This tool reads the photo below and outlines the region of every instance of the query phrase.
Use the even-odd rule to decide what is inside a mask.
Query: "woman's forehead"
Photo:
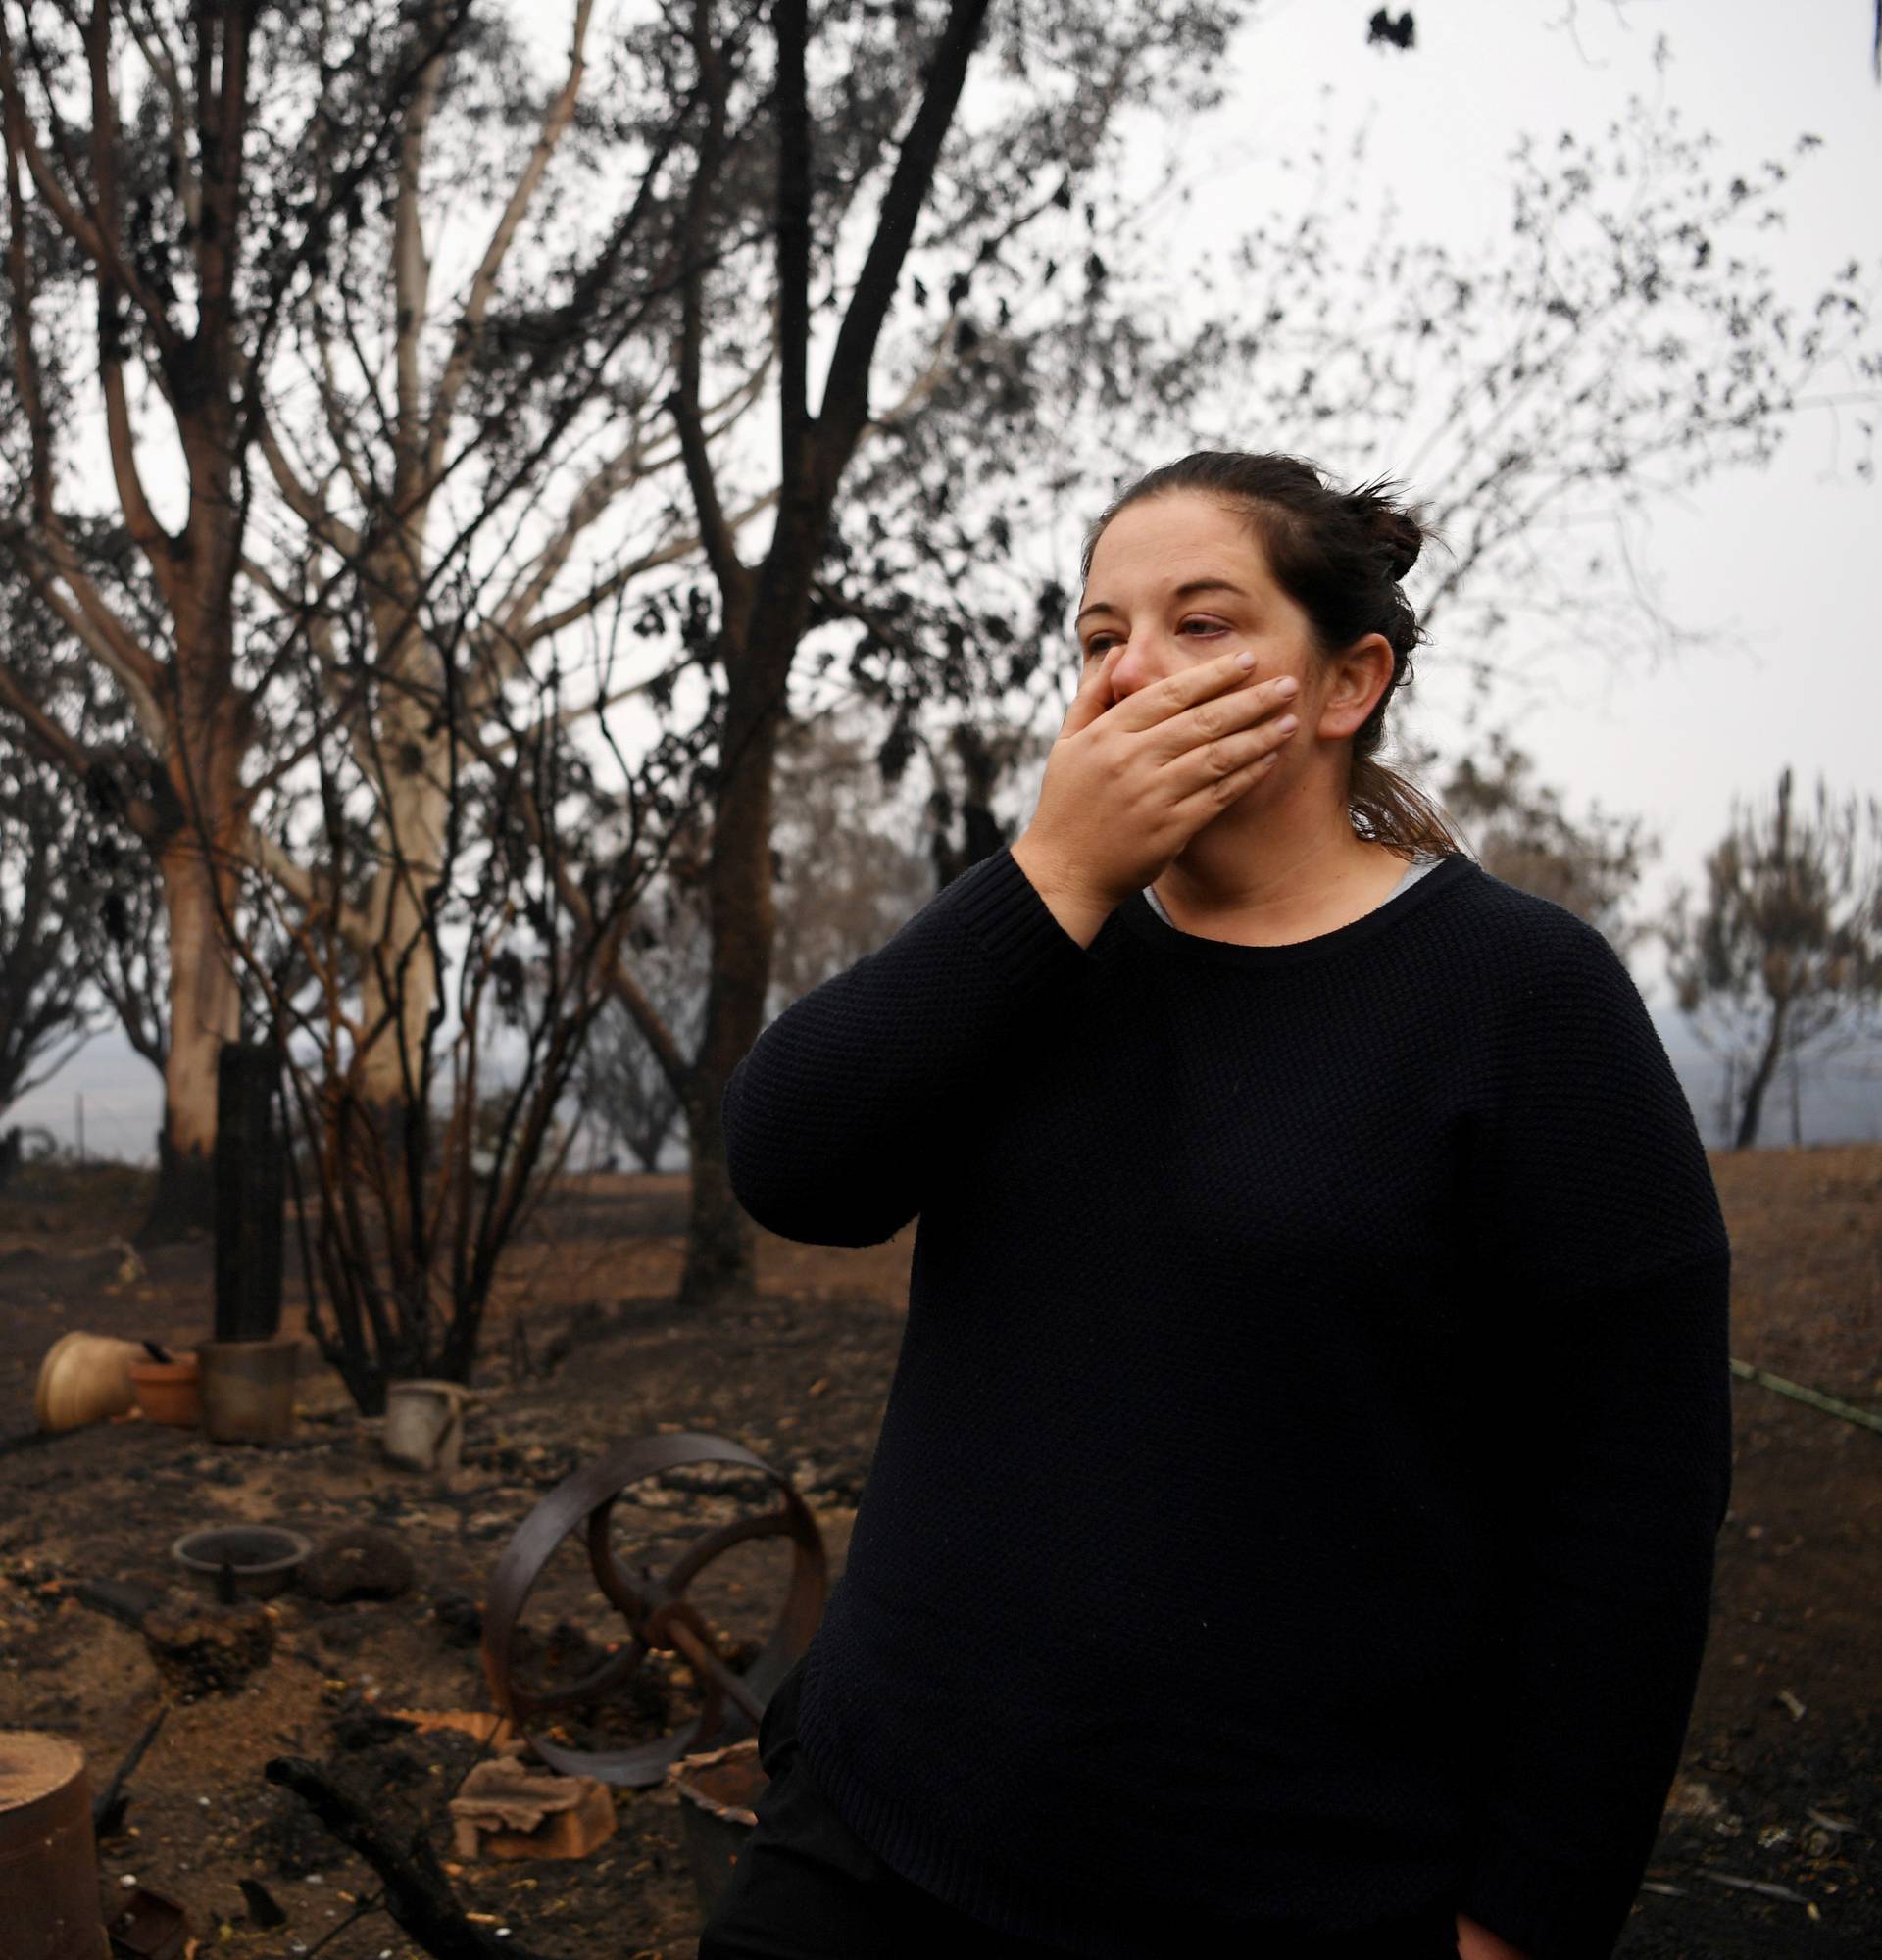
[[[1169,590],[1213,575],[1252,591],[1271,584],[1263,551],[1247,514],[1206,495],[1175,493],[1142,499],[1115,514],[1096,543],[1085,587],[1086,601],[1110,597],[1105,584],[1121,578],[1148,590]]]

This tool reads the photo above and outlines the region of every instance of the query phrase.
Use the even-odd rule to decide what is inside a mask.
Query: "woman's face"
[[[1211,496],[1187,491],[1152,496],[1127,506],[1110,521],[1096,545],[1076,625],[1084,673],[1114,651],[1110,691],[1115,701],[1182,669],[1245,647],[1257,655],[1254,679],[1295,675],[1302,689],[1296,705],[1304,729],[1313,726],[1308,710],[1316,704],[1321,664],[1307,614],[1273,581],[1263,546],[1244,515]]]

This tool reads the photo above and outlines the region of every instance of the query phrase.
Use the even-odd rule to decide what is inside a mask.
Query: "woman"
[[[723,1105],[733,1187],[758,1222],[799,1241],[871,1245],[919,1215],[903,1347],[846,1567],[811,1647],[768,1704],[760,1743],[771,1779],[731,1897],[706,1930],[701,1956],[1254,1954],[1260,1960],[1598,1960],[1611,1950],[1648,1858],[1689,1717],[1730,1478],[1727,1241],[1701,1140],[1638,992],[1605,939],[1564,910],[1488,876],[1376,751],[1419,629],[1400,587],[1425,533],[1380,487],[1343,492],[1293,457],[1199,453],[1128,488],[1094,530],[1077,622],[1083,674],[1023,835],[950,884],[885,945],[780,1014],[732,1075]]]

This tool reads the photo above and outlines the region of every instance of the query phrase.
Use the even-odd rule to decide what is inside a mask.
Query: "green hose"
[[[1882,1432],[1882,1415],[1861,1409],[1731,1357],[1728,1363],[1733,1373],[1742,1379],[1755,1382],[1870,1430]]]

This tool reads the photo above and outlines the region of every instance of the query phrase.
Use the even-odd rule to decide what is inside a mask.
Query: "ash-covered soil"
[[[899,1346],[913,1228],[884,1248],[805,1248],[761,1235],[760,1297],[707,1317],[675,1314],[686,1187],[680,1176],[572,1179],[512,1259],[493,1314],[461,1470],[448,1478],[394,1469],[333,1378],[308,1358],[297,1438],[283,1449],[208,1446],[197,1435],[131,1421],[30,1442],[32,1385],[45,1348],[71,1328],[188,1345],[208,1331],[212,1267],[202,1242],[138,1257],[125,1245],[147,1192],[135,1173],[27,1171],[0,1204],[0,1727],[49,1728],[80,1742],[101,1785],[160,1706],[170,1712],[132,1784],[123,1826],[100,1846],[108,1891],[131,1877],[186,1901],[208,1951],[236,1960],[309,1952],[349,1960],[419,1951],[380,1911],[372,1876],[262,1773],[272,1756],[317,1760],[393,1830],[427,1838],[466,1909],[549,1960],[691,1960],[700,1917],[670,1790],[619,1792],[614,1837],[581,1862],[493,1864],[455,1857],[445,1801],[485,1746],[461,1733],[409,1726],[399,1712],[487,1709],[477,1629],[487,1577],[520,1519],[565,1475],[621,1438],[689,1428],[731,1437],[791,1477],[813,1507],[839,1574]],[[1713,1628],[1685,1756],[1647,1880],[1618,1951],[1623,1960],[1756,1960],[1881,1952],[1882,1436],[1739,1381],[1733,1511],[1722,1536]],[[1882,1148],[1867,1146],[1714,1156],[1735,1250],[1733,1354],[1869,1410],[1882,1410]],[[174,1590],[171,1543],[191,1526],[237,1521],[284,1524],[318,1541],[352,1525],[379,1529],[410,1556],[415,1582],[399,1598],[322,1602],[290,1591],[264,1608],[266,1659],[233,1690],[191,1680],[187,1655],[161,1668],[143,1635],[96,1603],[95,1582]],[[564,1545],[533,1596],[524,1650],[531,1681],[552,1688],[599,1664],[622,1631],[573,1545]],[[616,1512],[616,1547],[660,1569],[702,1532],[755,1506],[738,1479],[681,1472],[635,1489]],[[690,1592],[735,1664],[768,1638],[791,1554],[776,1538],[748,1542],[718,1562]],[[691,1724],[700,1700],[684,1665],[655,1653],[604,1709],[562,1718],[568,1740],[615,1747]]]

